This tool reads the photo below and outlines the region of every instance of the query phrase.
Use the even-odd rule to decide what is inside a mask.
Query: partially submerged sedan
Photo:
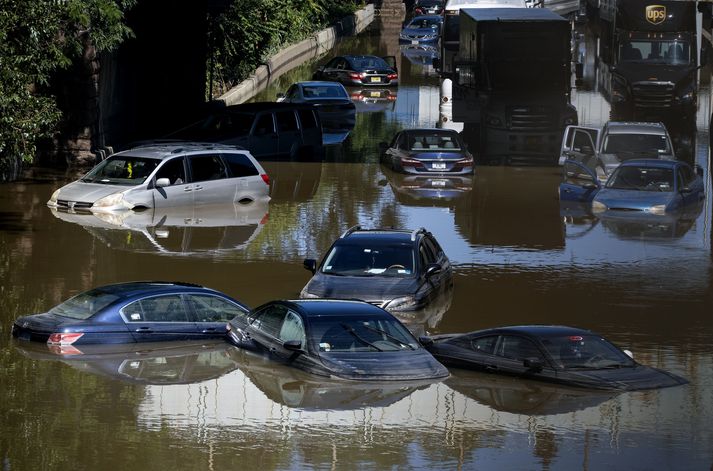
[[[239,147],[204,143],[177,142],[142,146],[115,154],[100,163],[80,179],[56,190],[47,203],[51,208],[72,211],[109,212],[133,209],[158,208],[192,205],[269,200],[269,176],[249,152]]]
[[[350,130],[354,128],[356,120],[356,108],[344,86],[340,83],[327,81],[308,81],[293,83],[285,93],[277,93],[277,102],[294,103],[307,103],[315,106],[322,122],[323,132],[339,130]]]
[[[404,26],[399,36],[399,42],[408,44],[431,43],[437,42],[440,34],[440,30],[444,18],[440,15],[423,15],[414,17],[409,23]]]
[[[444,129],[411,129],[398,132],[390,144],[384,142],[380,143],[381,162],[396,171],[414,174],[470,174],[474,172],[474,160],[458,133],[454,130]]]
[[[194,284],[158,282],[130,282],[99,287],[79,294],[54,307],[45,313],[20,317],[16,319],[12,327],[12,335],[16,338],[61,346],[93,344],[109,344],[182,340],[203,340],[213,338],[224,338],[227,332],[227,322],[237,316],[244,316],[249,310],[246,306],[220,292]]]
[[[393,56],[381,57],[369,55],[345,55],[335,57],[315,71],[313,75],[313,80],[327,80],[340,82],[347,86],[398,86],[398,74]]]
[[[361,301],[317,299],[313,300],[279,301],[270,302],[254,310],[247,316],[238,316],[229,322],[229,339],[238,347],[267,354],[273,360],[317,375],[354,380],[385,381],[406,381],[445,378],[449,374],[446,368],[435,360],[420,344],[418,340],[394,317],[384,310]]]
[[[590,331],[571,327],[559,326],[530,325],[488,329],[464,334],[446,334],[433,337],[430,344],[426,343],[427,349],[445,365],[558,383],[578,387],[618,390],[640,390],[674,386],[688,383],[685,379],[673,374],[637,363],[628,352],[623,351],[602,337]]]

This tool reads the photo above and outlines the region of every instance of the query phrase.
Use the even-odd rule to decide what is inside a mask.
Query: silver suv
[[[661,159],[676,160],[670,136],[663,123],[637,122],[624,122],[610,121],[605,124],[602,129],[577,126],[568,126],[565,131],[562,143],[559,162],[562,166],[566,160],[575,160],[596,171],[600,180],[606,180],[615,168],[624,161],[634,159]]]
[[[189,142],[169,144],[141,146],[115,154],[100,163],[80,179],[62,187],[54,192],[47,204],[53,208],[75,211],[110,212],[131,209],[171,207],[201,204],[213,204],[259,200],[269,200],[269,177],[261,166],[247,150],[233,146]]]

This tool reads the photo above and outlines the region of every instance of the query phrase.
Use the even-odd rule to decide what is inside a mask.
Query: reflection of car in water
[[[270,195],[272,204],[283,202],[294,203],[308,201],[315,195],[320,183],[322,172],[322,164],[313,162],[307,163],[277,162],[266,162],[265,166],[271,173],[271,182]]]
[[[397,96],[396,89],[374,88],[370,88],[366,89],[349,87],[348,89],[350,96],[356,107],[358,113],[370,112],[376,112],[389,110],[393,112]]]
[[[433,60],[438,57],[438,50],[435,46],[429,45],[423,45],[417,44],[415,45],[409,44],[399,46],[402,56],[406,57],[412,64],[426,66],[433,66]]]
[[[457,200],[463,198],[473,190],[473,177],[469,175],[465,176],[437,175],[415,175],[396,173],[382,166],[382,171],[391,187],[398,201],[403,204],[413,206],[450,206]]]
[[[412,382],[348,382],[315,377],[305,372],[276,363],[262,356],[249,351],[236,349],[231,352],[231,357],[239,364],[239,368],[252,383],[270,399],[275,402],[292,408],[326,410],[350,410],[371,407],[385,407],[397,402],[418,390],[427,388],[434,381]]]
[[[656,241],[674,240],[683,237],[694,225],[696,220],[702,209],[703,204],[689,208],[684,212],[676,214],[653,215],[646,213],[639,213],[607,211],[599,216],[602,225],[610,232],[616,235],[619,239],[643,241],[643,240]]]
[[[139,212],[133,211],[109,214],[79,214],[53,210],[53,215],[59,219],[83,226],[87,231],[110,247],[137,252],[155,252],[161,254],[184,255],[214,254],[219,252],[243,249],[257,236],[268,220],[268,201],[254,201],[246,204],[231,204],[181,207],[175,208],[151,209]]]
[[[596,406],[614,397],[616,393],[600,391],[591,391],[541,382],[529,381],[484,373],[462,370],[454,370],[450,378],[444,382],[454,390],[482,404],[499,411],[516,414],[535,415],[551,415],[568,413]]]
[[[208,343],[184,342],[167,342],[158,344],[126,345],[95,345],[69,349],[58,346],[48,346],[41,344],[22,342],[15,342],[15,346],[27,357],[38,360],[61,361],[79,370],[131,383],[157,385],[197,383],[217,378],[236,369],[238,365],[231,355],[235,348],[223,340]]]

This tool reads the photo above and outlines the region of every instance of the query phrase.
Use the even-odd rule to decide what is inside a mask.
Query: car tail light
[[[350,72],[349,75],[350,78],[355,79],[364,79],[362,78],[366,75],[364,73],[360,73]]]
[[[391,101],[395,101],[397,97],[394,95],[388,95],[387,98],[387,100]]]
[[[76,341],[83,336],[83,333],[54,333],[50,335],[47,343],[51,345],[71,345]]]
[[[401,162],[402,166],[411,166],[418,167],[423,166],[423,162],[420,161],[416,159],[405,158],[401,158]]]
[[[262,225],[267,224],[267,223],[269,220],[269,213],[266,213],[261,220],[259,224]]]
[[[461,159],[455,162],[455,164],[460,165],[470,165],[473,163],[473,159],[471,158],[463,158],[465,159]]]
[[[269,185],[270,184],[270,180],[269,175],[266,174],[262,174],[260,175],[262,179],[265,183],[265,184]]]
[[[396,80],[398,78],[398,74],[394,73],[390,74],[388,74],[387,77],[390,80]]]
[[[422,8],[418,7],[415,9],[415,13],[419,15],[423,15],[424,14],[424,10]]]

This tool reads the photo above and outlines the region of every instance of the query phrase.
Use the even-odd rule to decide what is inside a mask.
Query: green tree
[[[7,181],[18,177],[24,162],[33,162],[39,139],[52,137],[61,118],[55,98],[47,93],[50,76],[55,71],[67,67],[75,60],[81,60],[81,55],[89,42],[99,51],[112,50],[132,32],[123,24],[124,12],[135,4],[136,0],[70,0],[60,1],[38,0],[0,0],[0,180]]]

